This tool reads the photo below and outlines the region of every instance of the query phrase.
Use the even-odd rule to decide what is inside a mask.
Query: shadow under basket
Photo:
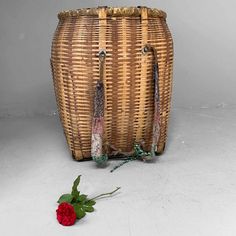
[[[160,10],[143,7],[116,8],[108,7],[93,8],[65,11],[58,14],[59,22],[53,38],[51,54],[51,65],[56,99],[61,121],[68,144],[73,156],[77,160],[88,160],[95,156],[105,155],[109,158],[119,158],[120,154],[125,155],[132,154],[135,145],[139,145],[145,153],[160,154],[164,151],[166,141],[172,89],[173,55],[173,41],[166,22],[166,13]]]

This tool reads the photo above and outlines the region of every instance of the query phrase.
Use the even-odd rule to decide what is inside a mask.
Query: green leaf
[[[97,203],[93,200],[88,200],[85,204],[89,206],[92,206],[96,204]]]
[[[77,202],[82,202],[86,200],[87,199],[87,195],[83,194],[81,195],[77,198]]]
[[[73,196],[70,194],[63,194],[58,200],[57,202],[60,204],[60,203],[64,202],[71,203],[73,199]]]
[[[83,205],[83,209],[87,212],[93,212],[94,210],[95,209],[91,206],[87,205]]]
[[[82,205],[78,204],[73,204],[74,209],[76,214],[77,219],[79,219],[83,218],[86,214],[85,210],[84,210]]]
[[[71,196],[72,194],[74,198],[75,196],[76,200],[78,198],[80,193],[77,189],[78,186],[80,182],[80,179],[81,175],[79,175],[76,179],[73,184],[72,189]]]

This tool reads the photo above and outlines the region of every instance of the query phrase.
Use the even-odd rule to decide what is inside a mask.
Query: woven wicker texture
[[[93,103],[95,87],[99,77],[99,59],[98,54],[101,49],[106,50],[106,58],[104,68],[105,109],[104,114],[104,143],[110,146],[114,146],[125,153],[131,151],[135,142],[143,144],[144,150],[149,151],[151,147],[153,122],[154,104],[153,59],[152,53],[143,53],[142,50],[146,44],[152,45],[157,51],[159,74],[160,109],[161,123],[161,128],[157,151],[161,153],[164,149],[167,136],[167,130],[170,107],[172,84],[173,52],[173,45],[172,38],[165,19],[166,14],[156,9],[142,8],[106,8],[83,9],[58,13],[59,21],[53,40],[51,55],[51,62],[55,93],[61,121],[63,126],[66,138],[73,156],[77,160],[91,158],[91,133],[93,113]]]

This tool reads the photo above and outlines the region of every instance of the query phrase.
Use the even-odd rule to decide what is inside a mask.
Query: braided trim
[[[69,17],[88,16],[98,16],[99,10],[99,8],[81,8],[83,9],[71,10],[63,11],[58,13],[58,16],[59,20],[65,19],[65,18]],[[114,7],[107,7],[106,10],[107,16],[141,16],[141,8],[135,7],[120,7],[122,8]],[[148,17],[158,17],[165,18],[168,16],[167,15],[164,11],[154,8],[147,8],[147,11]]]

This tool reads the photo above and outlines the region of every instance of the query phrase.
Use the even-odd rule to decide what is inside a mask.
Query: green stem
[[[122,187],[117,187],[114,191],[107,193],[101,194],[89,200],[91,201],[101,197],[108,196],[112,195],[113,194],[121,188]]]

